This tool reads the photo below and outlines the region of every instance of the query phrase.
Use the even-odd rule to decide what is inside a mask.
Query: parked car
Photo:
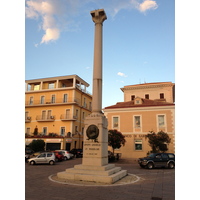
[[[65,160],[64,159],[64,157],[63,153],[62,153],[59,151],[55,151],[57,150],[53,151],[51,151],[55,153],[56,159],[55,157],[56,161],[56,162],[61,161]]]
[[[27,147],[25,149],[25,162],[27,162],[30,157],[30,155],[34,153],[35,152],[31,149]]]
[[[138,160],[138,164],[143,168],[146,168],[151,169],[155,167],[167,167],[171,169],[175,168],[175,155],[172,153],[153,153],[148,156],[143,158],[139,158]]]
[[[31,165],[38,164],[48,164],[53,165],[55,162],[55,154],[52,152],[45,152],[41,153],[35,157],[28,159],[28,163]]]
[[[114,152],[108,151],[108,162],[110,162],[115,161],[115,157],[113,153]]]
[[[83,149],[72,149],[71,151],[70,149],[70,153],[74,154],[74,157],[78,157],[76,158],[81,157],[83,156]]]
[[[28,156],[30,157],[28,158],[32,158],[35,157],[44,152],[45,151],[40,151],[38,152],[34,152]]]
[[[28,160],[30,157],[30,155],[25,153],[25,162],[28,162]]]
[[[64,160],[68,160],[74,158],[74,154],[73,154],[66,150],[55,150],[61,152],[64,156]]]

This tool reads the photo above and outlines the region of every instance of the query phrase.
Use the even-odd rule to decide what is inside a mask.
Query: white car
[[[64,150],[57,150],[55,151],[60,151],[64,156],[64,160],[68,160],[73,158],[75,156],[72,154],[68,152],[70,151]]]
[[[52,152],[45,152],[41,153],[35,157],[28,159],[28,163],[31,165],[38,164],[48,164],[53,165],[55,162],[55,154]]]

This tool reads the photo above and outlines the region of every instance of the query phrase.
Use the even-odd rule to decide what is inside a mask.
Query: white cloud
[[[119,11],[123,9],[127,10],[131,10],[136,9],[143,13],[144,13],[148,10],[154,10],[158,8],[156,1],[152,0],[144,0],[141,4],[141,0],[111,0],[107,1],[97,0],[26,0],[26,6],[25,10],[26,14],[26,18],[41,20],[40,25],[41,29],[45,32],[43,36],[40,43],[48,43],[56,40],[60,38],[60,33],[64,30],[71,30],[78,29],[78,22],[74,24],[74,19],[70,18],[75,16],[80,15],[85,12],[85,6],[90,3],[93,5],[93,9],[100,8],[104,8],[107,14],[112,16],[112,17],[116,16]],[[73,24],[73,28],[69,26]]]
[[[154,10],[158,8],[158,6],[156,2],[157,1],[149,0],[144,0],[144,2],[140,4],[139,3],[138,9],[139,11],[144,13],[145,12],[148,10]]]
[[[123,77],[127,77],[127,75],[123,74],[125,73],[119,72],[116,74]]]
[[[47,43],[51,41],[56,40],[58,39],[60,35],[60,31],[59,26],[55,18],[56,15],[59,15],[59,11],[61,11],[59,3],[55,4],[55,2],[51,0],[27,0],[26,2],[26,6],[27,5],[25,9],[27,18],[36,19],[40,18],[42,19],[42,23],[41,28],[43,29],[44,33],[44,34],[41,40],[41,43]]]
[[[59,38],[60,34],[60,33],[59,29],[55,28],[47,28],[46,30],[45,28],[45,33],[43,37],[42,38],[41,44],[42,43],[47,43],[52,40],[57,40]]]

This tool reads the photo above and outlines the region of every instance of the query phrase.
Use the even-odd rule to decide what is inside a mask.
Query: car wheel
[[[176,165],[172,162],[171,161],[168,165],[168,168],[173,169],[175,166]]]
[[[151,162],[147,164],[147,168],[149,169],[153,169],[154,168],[154,164]]]
[[[34,165],[35,163],[36,162],[32,161],[31,160],[30,165]]]
[[[64,158],[64,161],[68,160],[67,159],[66,155]]]
[[[52,160],[50,161],[49,162],[50,165],[54,165],[54,161]]]

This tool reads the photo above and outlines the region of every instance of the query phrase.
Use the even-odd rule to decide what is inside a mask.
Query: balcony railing
[[[51,121],[55,121],[55,116],[54,115],[48,116],[37,115],[36,118],[37,121],[46,121],[44,122]]]
[[[77,116],[71,115],[73,114],[62,114],[60,117],[60,118],[62,121],[73,120],[77,120]]]
[[[80,99],[76,98],[72,98],[68,97],[67,100],[62,99],[64,98],[60,99],[62,98],[56,99],[58,98],[54,99],[48,99],[44,98],[46,99],[42,101],[41,100],[35,99],[31,101],[26,101],[25,104],[27,106],[32,106],[45,105],[52,104],[50,105],[55,104],[68,104],[75,103],[80,104]]]

